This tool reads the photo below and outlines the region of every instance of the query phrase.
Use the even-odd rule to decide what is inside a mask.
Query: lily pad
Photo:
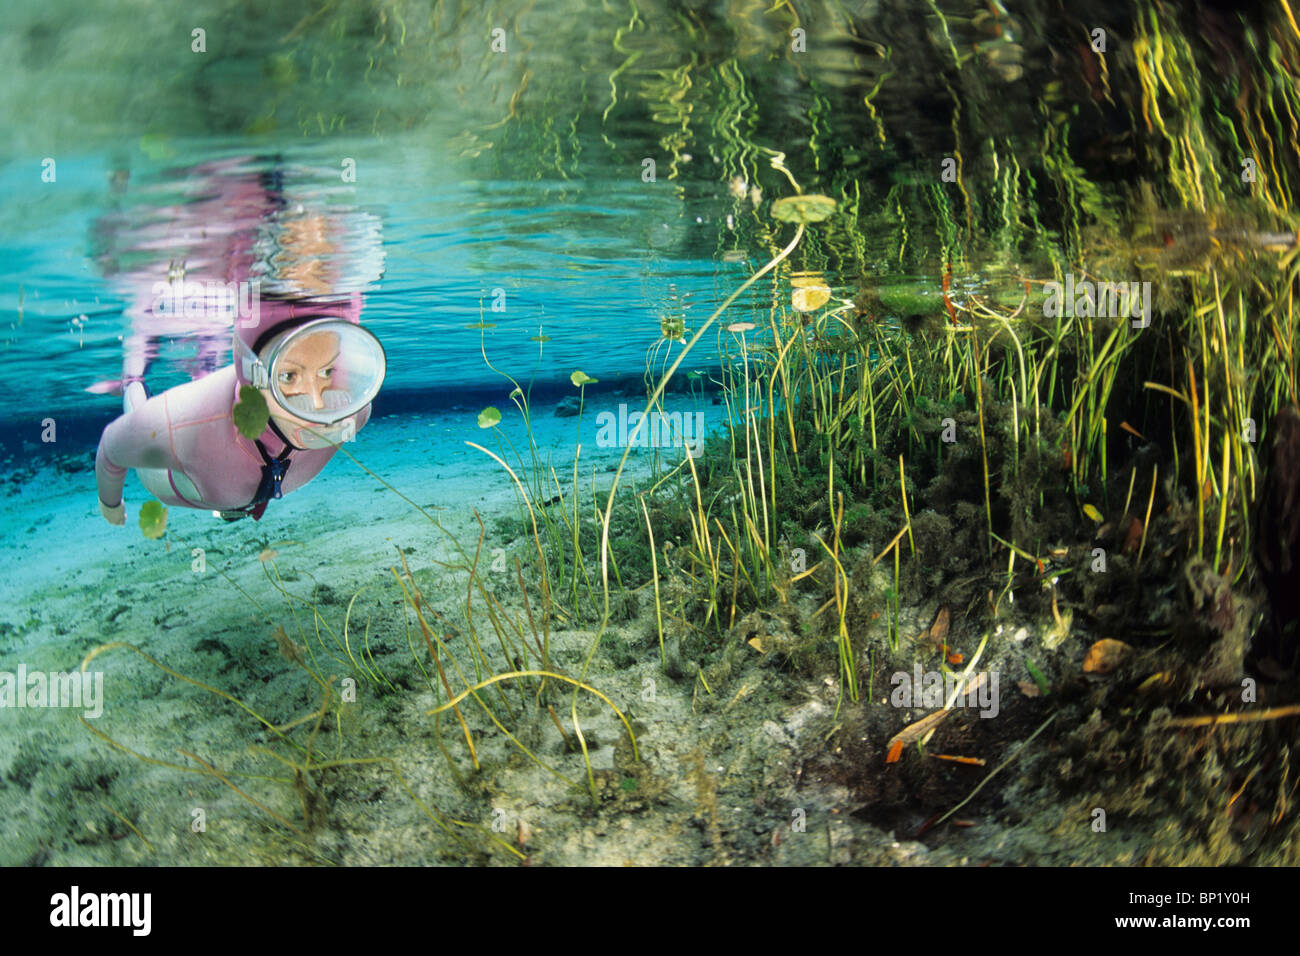
[[[167,518],[167,508],[155,499],[143,503],[139,512],[139,524],[144,535],[148,539],[158,539],[164,535]]]
[[[823,285],[799,285],[792,289],[791,303],[793,309],[799,312],[813,312],[830,301],[831,289]]]
[[[238,401],[233,410],[234,423],[239,432],[247,438],[256,440],[265,430],[269,419],[269,410],[264,397],[258,389],[246,385],[241,387]]]
[[[581,387],[590,384],[598,383],[598,379],[592,378],[586,375],[586,373],[580,370],[575,370],[570,376],[572,384],[577,387]]]
[[[497,408],[490,406],[485,408],[479,413],[477,421],[480,428],[490,428],[498,424],[501,420],[501,413]]]
[[[837,205],[836,201],[823,195],[810,194],[783,198],[772,202],[771,215],[780,221],[804,224],[823,221],[833,214]]]
[[[662,336],[669,341],[684,342],[687,330],[684,317],[676,315],[664,315],[660,320]]]

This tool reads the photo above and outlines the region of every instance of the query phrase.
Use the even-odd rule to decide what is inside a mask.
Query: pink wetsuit
[[[238,432],[231,417],[239,385],[233,365],[205,377],[173,388],[116,419],[104,431],[95,460],[99,499],[109,505],[120,503],[127,469],[151,469],[150,477],[162,477],[157,470],[167,471],[167,487],[157,487],[158,481],[141,480],[166,505],[229,511],[249,505],[259,488],[264,462],[254,443]],[[292,450],[282,485],[284,494],[297,489],[313,479],[333,456],[336,449]],[[278,455],[285,447],[269,426],[259,439],[269,455]],[[358,430],[369,420],[369,406],[358,415]]]

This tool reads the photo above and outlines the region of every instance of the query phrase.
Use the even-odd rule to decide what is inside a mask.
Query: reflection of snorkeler
[[[216,510],[227,520],[262,515],[268,500],[303,486],[320,472],[340,442],[349,441],[366,422],[385,373],[384,352],[375,337],[360,327],[361,289],[382,274],[382,250],[374,217],[308,200],[309,209],[285,198],[287,170],[260,169],[243,161],[225,161],[191,169],[186,179],[192,200],[134,222],[106,220],[100,229],[107,252],[99,259],[131,300],[122,381],[97,383],[90,391],[123,393],[125,413],[105,429],[95,460],[101,511],[112,524],[125,523],[121,495],[127,470],[134,467],[146,489],[168,505]],[[179,336],[199,349],[195,380],[150,398],[142,381],[160,342]],[[244,385],[259,388],[272,415],[262,435],[251,441],[236,430],[232,411]],[[233,325],[234,364],[218,370]],[[244,290],[239,296],[219,294],[226,285]],[[181,298],[157,294],[171,287]]]
[[[98,449],[96,467],[101,513],[113,525],[126,522],[122,491],[127,470],[134,467],[145,488],[165,504],[215,510],[229,521],[249,514],[259,520],[269,500],[303,486],[321,471],[341,442],[351,440],[370,418],[370,405],[385,376],[385,356],[377,339],[359,326],[360,293],[341,304],[261,301],[259,321],[235,323],[235,364],[149,399],[141,381],[128,383],[124,397],[125,413],[105,429]],[[237,431],[232,413],[243,385],[259,388],[272,415],[263,434],[252,441]]]

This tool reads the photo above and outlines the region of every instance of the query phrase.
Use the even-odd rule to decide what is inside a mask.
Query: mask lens
[[[306,393],[301,393],[285,396],[284,408],[302,417],[309,413],[316,413],[313,396]],[[352,403],[352,395],[345,390],[337,389],[326,389],[321,395],[324,406],[324,410],[331,411],[349,407]]]
[[[386,372],[386,359],[382,347],[374,335],[359,326],[338,319],[325,319],[306,324],[288,334],[267,358],[271,390],[278,403],[297,417],[318,424],[334,424],[352,416],[371,403],[382,385]]]

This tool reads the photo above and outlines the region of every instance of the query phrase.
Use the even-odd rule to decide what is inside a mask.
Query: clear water
[[[520,12],[503,5],[346,5],[320,15],[312,4],[283,4],[250,29],[238,5],[217,1],[169,15],[144,2],[78,6],[11,4],[0,17],[8,59],[20,68],[4,93],[0,174],[0,349],[29,406],[67,419],[70,433],[115,411],[111,398],[83,393],[120,359],[131,294],[105,272],[105,247],[161,223],[198,188],[196,166],[237,158],[286,170],[287,199],[312,211],[350,209],[371,219],[384,259],[382,274],[367,275],[365,323],[381,337],[393,361],[377,414],[425,403],[438,404],[500,382],[482,363],[475,324],[497,288],[506,291],[505,312],[488,312],[487,351],[512,372],[533,374],[537,331],[550,337],[536,378],[561,390],[575,367],[607,382],[641,375],[664,316],[678,316],[689,330],[771,253],[747,205],[728,192],[736,175],[773,196],[791,191],[761,150],[790,151],[788,163],[809,192],[869,157],[852,130],[828,122],[832,102],[861,102],[857,90],[876,70],[847,39],[845,13],[818,9],[802,21],[818,55],[773,57],[789,41],[784,20],[757,11],[675,12],[598,3],[546,5]],[[188,378],[186,342],[180,337],[165,346],[153,373],[162,388]],[[157,245],[134,265],[158,270],[185,250]],[[207,30],[207,51],[195,54],[188,36],[195,27]],[[691,365],[708,368],[714,355],[707,340]],[[641,178],[646,157],[658,160],[656,183]],[[496,27],[505,30],[506,53],[489,49]],[[57,182],[41,181],[44,159],[57,163]],[[356,160],[354,185],[339,176],[344,159]],[[2,414],[22,428],[11,402]]]
[[[328,154],[358,155],[363,186],[346,186],[327,165],[323,149],[289,148],[272,162],[199,142],[185,144],[194,162],[132,163],[127,188],[113,195],[108,182],[120,168],[101,155],[57,163],[57,182],[23,214],[7,216],[0,240],[0,306],[9,318],[2,335],[11,381],[22,381],[23,405],[62,418],[73,432],[83,419],[102,419],[120,408],[114,397],[85,391],[123,361],[123,338],[132,335],[130,312],[168,272],[169,263],[191,258],[199,243],[154,235],[168,216],[186,218],[184,192],[202,188],[205,178],[192,167],[231,156],[242,161],[248,179],[271,167],[287,170],[285,200],[315,214],[347,220],[336,264],[343,279],[332,288],[364,291],[363,323],[381,339],[389,356],[389,374],[375,412],[463,403],[471,393],[500,402],[511,389],[485,365],[480,345],[494,364],[520,378],[535,377],[539,393],[569,388],[569,373],[578,368],[605,382],[641,379],[649,350],[662,342],[661,319],[674,314],[690,329],[748,274],[746,263],[719,263],[708,253],[717,245],[721,204],[707,219],[638,181],[509,182],[425,176],[402,163],[400,147],[369,158],[367,144],[333,143]],[[163,339],[148,381],[156,391],[189,379],[196,344],[194,331],[181,322]],[[40,167],[10,162],[0,188],[10,198],[26,196]],[[226,262],[188,268],[185,281],[225,281]],[[686,368],[710,366],[717,354],[706,340]],[[216,341],[230,334],[215,325],[202,335]],[[60,209],[66,190],[78,197],[76,208]],[[6,416],[22,421],[11,404]],[[230,217],[246,228],[250,219]]]

